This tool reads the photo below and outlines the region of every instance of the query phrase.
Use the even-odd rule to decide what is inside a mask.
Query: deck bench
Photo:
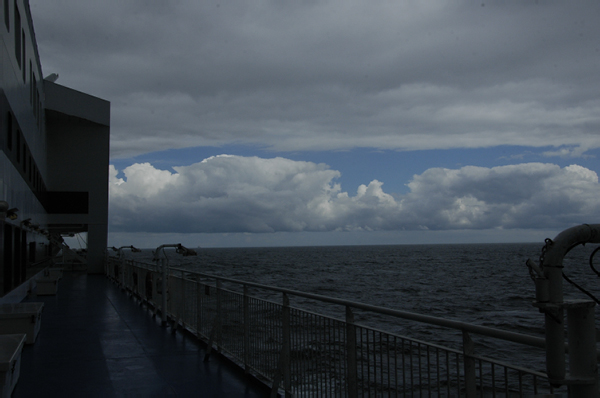
[[[0,335],[0,379],[1,397],[10,397],[19,378],[21,361],[21,352],[26,340],[26,334],[7,334],[3,335]]]
[[[27,334],[26,344],[33,344],[41,327],[41,316],[44,304],[40,302],[27,302],[25,303],[12,303],[0,305],[0,334]]]

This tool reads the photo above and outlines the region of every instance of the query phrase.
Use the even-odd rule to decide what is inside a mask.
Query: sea
[[[394,309],[456,320],[540,337],[544,336],[544,315],[532,305],[535,295],[535,287],[526,263],[529,258],[538,262],[544,243],[510,243],[506,244],[450,244],[288,247],[250,248],[197,248],[197,256],[183,257],[172,251],[166,251],[170,267],[182,268],[213,275],[349,300]],[[564,274],[586,292],[565,281],[564,286],[565,299],[592,299],[589,295],[600,298],[600,286],[597,274],[590,268],[590,256],[596,246],[580,246],[572,250],[564,260]],[[462,340],[460,333],[400,319],[366,314],[357,320],[375,328],[401,335],[453,346]],[[534,354],[532,350],[514,347],[509,343],[494,341],[483,341],[484,353],[539,370],[544,370],[542,354]],[[302,299],[292,301],[292,306],[305,307],[343,320],[343,308],[330,308]],[[127,257],[147,262],[152,256],[151,250],[145,250],[141,253],[127,253]],[[280,295],[272,294],[267,299],[281,302]],[[600,254],[595,259],[600,269]]]

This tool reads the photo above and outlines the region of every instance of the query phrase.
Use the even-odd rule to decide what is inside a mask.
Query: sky
[[[29,0],[44,74],[59,73],[57,83],[111,101],[111,132],[109,244],[154,247],[167,242],[206,247],[430,243],[539,242],[579,223],[600,223],[600,74],[600,3],[596,1],[568,2],[542,1],[355,1],[351,0],[267,1],[116,0],[98,1],[62,0]]]

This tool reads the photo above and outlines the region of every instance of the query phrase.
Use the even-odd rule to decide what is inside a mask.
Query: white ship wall
[[[108,174],[110,106],[108,102],[44,80],[36,42],[28,0],[1,0],[0,6],[0,200],[8,203],[10,208],[18,208],[18,219],[1,218],[0,226],[0,298],[24,282],[26,270],[30,274],[35,265],[51,255],[48,231],[57,233],[87,232],[90,256],[88,272],[101,272],[101,258],[106,247],[108,208]],[[70,199],[79,198],[79,207],[75,214],[69,214]],[[47,109],[48,98],[53,106]],[[50,93],[45,93],[48,84]],[[51,121],[46,120],[49,112]]]

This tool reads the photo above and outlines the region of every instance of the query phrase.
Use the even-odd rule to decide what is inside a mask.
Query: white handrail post
[[[347,396],[350,398],[358,398],[357,368],[357,360],[356,351],[357,347],[356,332],[356,327],[354,323],[354,315],[350,306],[346,306],[346,332],[347,370]]]
[[[291,323],[290,304],[288,295],[283,292],[282,322],[282,345],[281,362],[283,377],[284,388],[286,397],[291,396]]]
[[[187,311],[185,291],[187,285],[185,282],[185,274],[183,270],[182,269],[181,276],[181,301],[180,305],[181,309],[180,319],[182,320],[182,326],[186,325],[185,324],[185,320],[187,319]]]
[[[462,330],[463,344],[464,367],[465,381],[465,393],[467,398],[472,398],[476,396],[476,368],[475,359],[473,358],[474,352],[474,342],[470,337],[468,331]]]
[[[250,319],[249,301],[248,292],[248,287],[245,283],[243,286],[243,311],[244,333],[244,339],[243,343],[244,351],[244,364],[245,372],[248,373],[250,369],[250,323],[249,325]]]
[[[201,294],[200,279],[197,275],[196,278],[196,335],[199,339],[201,338],[202,316],[202,303]]]
[[[183,327],[184,327],[186,319],[185,290],[184,292],[185,286],[185,274],[184,270],[181,270],[180,283],[180,292],[179,303],[174,303],[178,305],[173,310],[173,312],[177,311],[177,314],[174,313],[174,321],[172,327],[172,333],[176,333],[177,330],[180,326],[180,320]],[[173,279],[173,285],[175,282]]]
[[[594,317],[595,313],[594,308],[595,302],[586,301],[576,306],[572,306],[567,309],[567,330],[569,350],[569,363],[570,377],[575,380],[589,381],[585,384],[574,384],[570,386],[569,391],[570,396],[577,397],[594,397],[598,396],[598,370],[596,350],[596,335]]]
[[[217,279],[216,282],[216,307],[217,311],[216,318],[216,334],[217,352],[221,352],[222,340],[221,330],[222,324],[222,299],[221,295],[222,283],[220,279]]]
[[[161,258],[162,272],[162,282],[161,280],[162,286],[162,307],[161,309],[162,321],[161,323],[164,327],[167,323],[168,318],[167,313],[167,269],[166,258]]]
[[[544,264],[544,274],[548,280],[549,298],[549,304],[545,310],[546,345],[547,365],[547,369],[548,375],[551,380],[564,380],[566,376],[565,336],[564,331],[564,310],[562,306],[563,302],[562,275],[563,266],[562,261],[562,257],[558,258],[554,258],[550,256],[548,263]]]

